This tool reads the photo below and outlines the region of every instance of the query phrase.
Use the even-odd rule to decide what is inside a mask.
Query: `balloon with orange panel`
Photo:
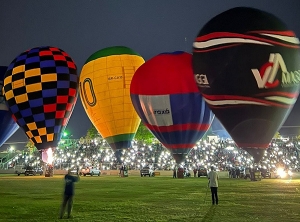
[[[10,111],[17,124],[23,129],[27,136],[34,144],[38,150],[42,150],[56,147],[61,137],[61,134],[66,126],[71,115],[76,102],[78,83],[78,78],[75,64],[71,57],[65,52],[59,48],[48,46],[43,47],[36,47],[22,53],[13,60],[9,66],[5,74],[4,81],[3,93]]]
[[[98,131],[111,147],[115,151],[115,155],[119,162],[121,162],[121,151],[125,148],[130,148],[132,139],[133,139],[140,123],[140,119],[133,106],[130,97],[130,86],[133,75],[137,69],[144,63],[144,59],[137,53],[131,49],[123,46],[116,46],[103,49],[96,52],[89,57],[83,67],[80,76],[80,95],[83,105],[88,116]]]

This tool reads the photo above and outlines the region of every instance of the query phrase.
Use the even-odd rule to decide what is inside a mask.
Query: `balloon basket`
[[[45,171],[45,177],[53,177],[54,169],[53,171],[53,166],[52,165],[48,165],[47,163]]]

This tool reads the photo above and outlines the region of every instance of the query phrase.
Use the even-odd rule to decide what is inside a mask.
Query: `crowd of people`
[[[202,168],[208,169],[212,166],[221,171],[226,170],[232,172],[232,176],[238,176],[243,169],[254,165],[252,156],[242,149],[236,147],[233,141],[229,139],[224,140],[214,137],[201,140],[191,150],[185,159],[181,166],[191,171]],[[76,140],[62,140],[62,143],[53,152],[54,161],[53,164],[54,169],[66,169],[78,167],[80,168],[90,166],[98,167],[102,170],[107,170],[111,169],[118,170],[120,166],[119,162],[116,158],[114,153],[107,143],[101,137],[90,141]],[[127,166],[129,170],[133,169],[138,170],[147,165],[159,170],[173,170],[176,164],[170,152],[160,142],[154,142],[149,145],[138,143],[134,141],[131,148],[125,149],[122,152],[121,162]],[[300,167],[298,159],[299,155],[299,144],[298,140],[286,139],[278,139],[272,141],[266,150],[262,159],[256,167],[272,170],[280,166],[297,172]],[[11,165],[38,165],[42,164],[40,152],[37,151],[31,154],[27,153],[20,154],[11,161]]]

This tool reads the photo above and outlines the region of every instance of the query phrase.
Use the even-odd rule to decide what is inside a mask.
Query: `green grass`
[[[174,179],[170,177],[136,177],[120,178],[115,176],[87,177],[82,178],[76,185],[76,191],[73,208],[73,218],[68,221],[112,221],[116,222],[123,221],[151,221],[208,222],[212,221],[219,222],[248,222],[257,221],[262,222],[287,221],[300,221],[300,195],[296,188],[300,189],[300,179],[293,180],[267,179],[260,181],[252,182],[241,179],[221,179],[219,190],[219,206],[211,206],[210,192],[205,201],[207,178],[196,178]],[[63,184],[63,176],[56,176],[52,178],[47,178],[40,176],[25,177],[25,176],[0,175],[0,221],[37,221],[41,222],[48,221],[63,221],[58,219],[58,214],[62,198]]]

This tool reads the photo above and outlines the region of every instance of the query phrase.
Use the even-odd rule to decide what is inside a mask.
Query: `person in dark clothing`
[[[251,169],[247,167],[245,170],[245,175],[244,179],[250,178],[251,181],[250,170]]]
[[[240,168],[238,166],[236,169],[236,178],[240,178]]]
[[[195,168],[193,169],[194,177],[196,177],[197,171],[197,169]]]
[[[66,174],[64,178],[65,184],[63,199],[60,212],[60,219],[62,219],[65,212],[65,209],[67,205],[67,217],[70,218],[72,209],[74,192],[74,183],[79,181],[78,170],[77,171],[77,176],[75,176],[71,175],[71,170],[69,169],[67,174]]]
[[[174,167],[173,172],[173,178],[176,178],[177,176],[176,167]]]
[[[251,181],[255,181],[255,173],[253,168],[250,168],[250,179]]]

